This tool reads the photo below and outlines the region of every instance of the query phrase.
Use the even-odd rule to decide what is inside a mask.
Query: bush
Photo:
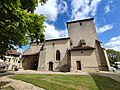
[[[66,64],[64,64],[60,69],[61,72],[69,72],[70,70],[70,66]]]
[[[118,68],[116,64],[112,64],[112,67],[116,68],[117,70]]]

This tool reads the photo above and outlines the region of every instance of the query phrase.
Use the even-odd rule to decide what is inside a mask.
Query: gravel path
[[[109,77],[119,82],[120,82],[120,74],[111,74],[101,73],[98,75],[102,76]]]
[[[37,87],[32,84],[24,82],[20,80],[16,80],[8,78],[8,76],[4,76],[0,78],[0,82],[3,82],[1,81],[6,82],[11,82],[7,84],[6,83],[5,87],[10,86],[11,86],[16,90],[45,90],[45,89]]]
[[[92,73],[90,74],[95,74],[101,76],[109,77],[119,82],[120,82],[120,73],[107,72],[102,72],[98,73]]]

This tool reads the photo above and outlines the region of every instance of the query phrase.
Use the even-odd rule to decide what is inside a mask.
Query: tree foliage
[[[42,42],[44,42],[45,38],[44,34],[43,34],[45,26],[44,25],[45,18],[43,14],[39,15],[33,13],[35,9],[38,4],[38,0],[4,0],[0,0],[0,55],[6,54],[5,53],[6,51],[12,48],[17,45],[21,47],[23,45],[25,45],[31,42],[36,41],[37,43]],[[42,3],[40,4],[44,4],[47,1],[45,0],[39,0]]]
[[[111,66],[115,65],[114,64],[114,62],[120,61],[120,52],[119,51],[111,50],[113,49],[108,49],[107,52],[108,58]]]

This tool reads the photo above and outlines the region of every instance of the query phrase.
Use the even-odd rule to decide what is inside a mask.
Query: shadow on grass
[[[7,84],[11,82],[7,82],[1,81],[0,84],[0,90],[2,89],[3,90],[16,90],[14,88],[10,86],[5,87],[3,87]]]
[[[89,73],[89,74],[93,79],[95,83],[98,88],[98,90],[120,90],[120,82],[114,80],[106,76],[101,76],[98,74],[93,73]]]
[[[10,75],[14,75],[14,73],[8,72],[2,72],[4,73],[0,73],[0,76],[5,76]]]
[[[1,81],[0,83],[0,87],[1,87],[11,82],[7,82]]]

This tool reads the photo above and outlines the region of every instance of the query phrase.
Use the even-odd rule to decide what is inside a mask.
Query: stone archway
[[[35,54],[37,55],[28,55],[21,57],[24,58],[23,62],[22,63],[23,69],[26,70],[37,70],[38,66],[39,54]]]

